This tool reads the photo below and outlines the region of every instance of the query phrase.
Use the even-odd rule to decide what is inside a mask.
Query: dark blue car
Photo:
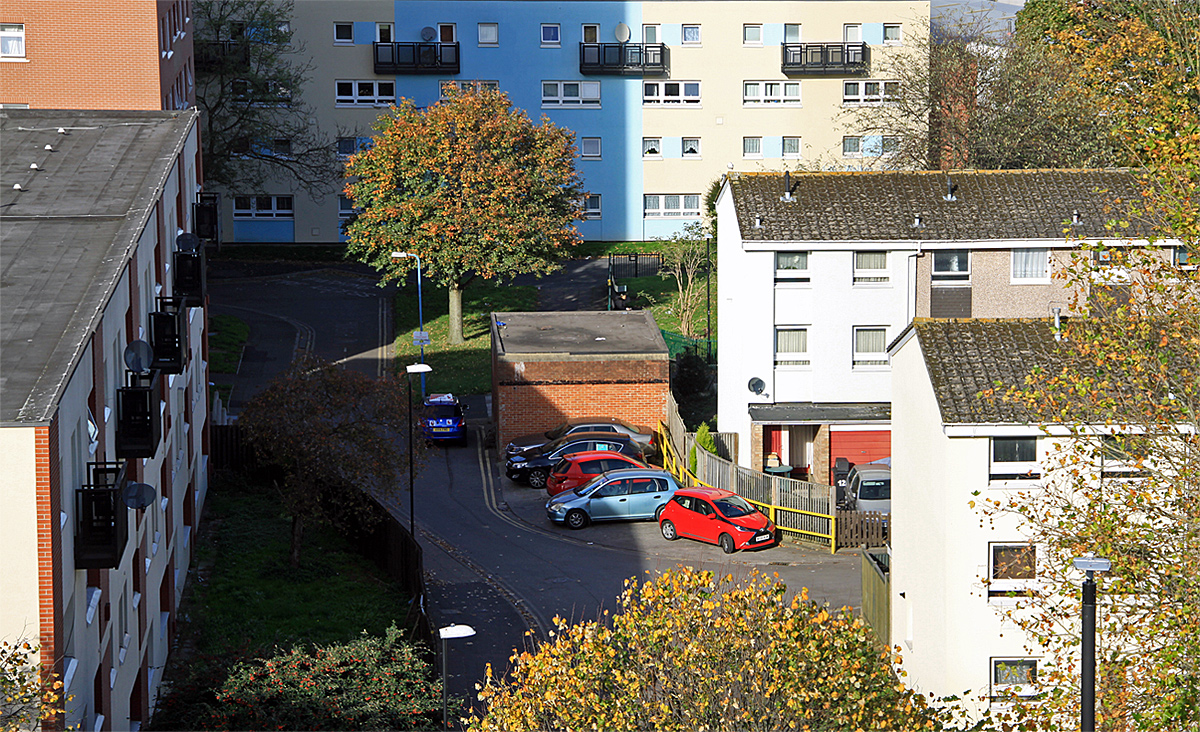
[[[424,435],[427,440],[435,442],[454,442],[465,445],[467,438],[463,408],[457,398],[448,393],[430,395],[424,402],[424,413],[422,421]]]

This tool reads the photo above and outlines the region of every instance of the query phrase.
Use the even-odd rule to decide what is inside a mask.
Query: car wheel
[[[536,488],[541,488],[545,487],[548,477],[548,471],[543,469],[530,470],[528,476],[528,482],[531,487]]]
[[[733,554],[736,550],[735,542],[729,534],[722,534],[719,538],[719,544],[722,550],[726,554]]]
[[[568,527],[575,530],[585,528],[589,522],[589,518],[585,512],[579,509],[573,509],[568,512],[565,517],[565,522]]]
[[[655,512],[654,519],[655,521],[659,521],[666,506],[665,503],[657,508]]]
[[[676,540],[678,536],[675,526],[670,520],[661,521],[660,530],[665,540],[672,541]]]

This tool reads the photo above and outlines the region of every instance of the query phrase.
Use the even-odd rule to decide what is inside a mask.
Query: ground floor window
[[[289,195],[251,195],[234,196],[234,219],[266,219],[293,218],[293,197]]]
[[[700,217],[700,206],[701,196],[697,194],[649,194],[644,196],[644,216],[648,218],[669,217]]]

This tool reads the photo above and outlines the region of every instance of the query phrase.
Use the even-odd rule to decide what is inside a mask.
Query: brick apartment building
[[[186,0],[7,0],[0,7],[0,108],[138,110],[181,110],[195,105],[192,3]]]
[[[497,445],[505,445],[511,438],[546,430],[568,419],[595,416],[620,418],[633,424],[654,427],[665,417],[670,383],[668,349],[650,311],[606,311],[597,312],[541,312],[493,313],[491,321],[493,390],[494,412],[498,428]]]

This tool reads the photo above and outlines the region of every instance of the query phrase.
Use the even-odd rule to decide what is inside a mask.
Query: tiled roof
[[[1073,235],[1085,238],[1111,236],[1103,224],[1126,213],[1130,202],[1141,200],[1135,171],[1115,170],[1024,170],[990,171],[801,172],[790,174],[793,203],[783,202],[784,176],[778,173],[730,173],[731,188],[742,239],[748,241],[967,241],[1021,239],[1064,239],[1075,211],[1080,216]],[[1144,236],[1147,228],[1136,223],[1128,234]],[[955,186],[954,201],[946,201],[948,179]],[[921,226],[913,226],[917,216],[921,217]],[[758,217],[762,228],[753,227]]]
[[[1023,384],[1027,375],[1037,366],[1056,369],[1059,362],[1051,321],[1042,319],[936,319],[916,318],[910,327],[915,329],[944,424],[1024,424],[1032,421],[1024,408],[997,398],[982,398],[979,393],[1000,384],[1002,388]]]

